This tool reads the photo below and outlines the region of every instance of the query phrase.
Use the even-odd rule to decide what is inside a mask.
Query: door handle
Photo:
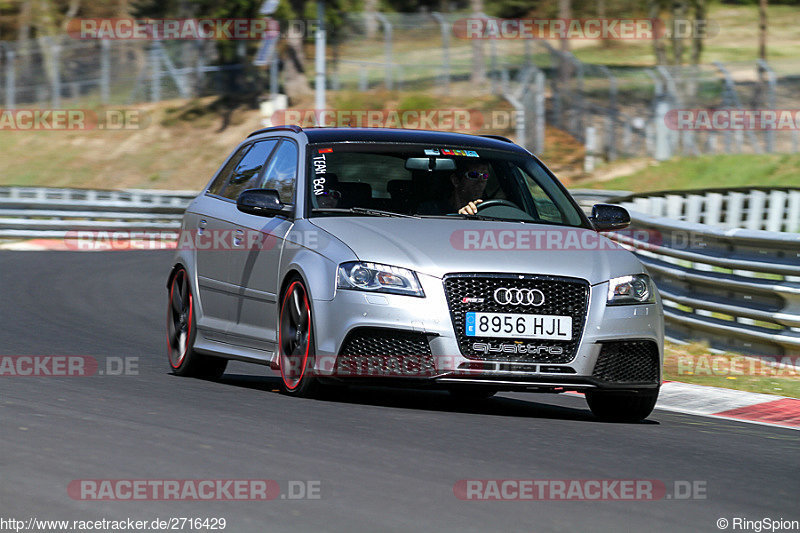
[[[240,229],[234,232],[234,237],[233,242],[235,246],[241,246],[244,240],[244,231]]]
[[[207,226],[207,220],[203,219],[201,219],[198,224],[198,235],[203,235],[204,231]]]

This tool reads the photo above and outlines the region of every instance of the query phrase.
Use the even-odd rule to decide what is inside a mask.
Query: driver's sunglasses
[[[488,180],[489,176],[489,172],[476,171],[466,171],[464,174],[465,177],[471,180]]]

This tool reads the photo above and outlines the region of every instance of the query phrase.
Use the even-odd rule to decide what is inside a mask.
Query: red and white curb
[[[699,416],[732,420],[743,422],[800,430],[800,399],[714,387],[668,381],[663,383],[655,409]],[[582,393],[566,393],[582,396]]]
[[[30,239],[28,240],[12,242],[0,243],[0,250],[25,251],[47,251],[51,250],[62,251],[66,251],[70,250],[65,241],[61,239]]]
[[[727,419],[800,430],[800,400],[786,397],[676,382],[666,382],[662,384],[656,408],[661,410],[710,417]]]

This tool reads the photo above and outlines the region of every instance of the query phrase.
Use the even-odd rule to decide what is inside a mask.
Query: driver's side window
[[[209,192],[235,201],[243,190],[258,187],[264,165],[278,142],[277,140],[265,140],[256,142],[242,148],[226,165],[210,189]]]

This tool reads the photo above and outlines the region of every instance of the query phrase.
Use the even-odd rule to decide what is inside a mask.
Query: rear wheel
[[[319,383],[314,374],[313,368],[315,359],[312,327],[313,325],[310,298],[302,280],[295,278],[289,284],[282,298],[279,319],[279,357],[281,377],[281,390],[286,394],[302,397],[312,396],[319,391]]]
[[[169,363],[172,370],[176,375],[197,377],[207,379],[217,379],[222,376],[227,365],[227,360],[200,354],[193,349],[196,332],[195,315],[192,295],[187,274],[184,269],[180,269],[175,274],[170,285],[167,315],[167,338]]]
[[[658,396],[658,391],[648,390],[634,393],[618,393],[610,391],[587,391],[586,396],[587,403],[593,414],[598,418],[605,421],[620,422],[636,422],[646,419],[652,412],[656,404]]]

